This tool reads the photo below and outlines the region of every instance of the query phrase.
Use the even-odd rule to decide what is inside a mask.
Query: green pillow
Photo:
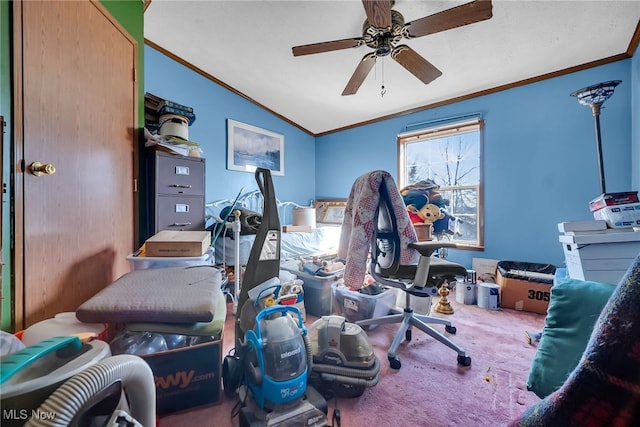
[[[599,315],[615,288],[613,285],[596,282],[570,279],[558,279],[551,289],[551,296],[542,336],[529,373],[527,388],[541,398],[545,397],[560,388],[573,370],[577,366],[586,347]]]

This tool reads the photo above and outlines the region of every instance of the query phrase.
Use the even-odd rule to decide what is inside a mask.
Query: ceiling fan
[[[395,0],[362,0],[367,19],[364,21],[362,37],[358,37],[311,44],[292,47],[293,56],[300,56],[357,47],[365,44],[375,51],[366,54],[361,60],[342,93],[343,96],[355,94],[369,73],[378,57],[389,56],[427,85],[443,73],[406,44],[399,44],[403,38],[410,39],[424,36],[492,18],[492,4],[490,0],[477,0],[455,7],[406,23],[402,14],[392,9]]]

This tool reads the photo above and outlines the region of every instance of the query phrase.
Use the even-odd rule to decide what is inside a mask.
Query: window
[[[452,240],[460,245],[472,249],[483,249],[482,192],[482,121],[477,119],[443,125],[436,125],[411,132],[404,133],[398,136],[399,152],[399,185],[401,189],[424,180],[431,180],[438,185],[442,200],[436,203],[447,216],[448,220],[442,220],[434,230],[435,238]]]

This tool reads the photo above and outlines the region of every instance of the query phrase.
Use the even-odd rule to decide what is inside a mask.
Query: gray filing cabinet
[[[154,234],[161,230],[204,230],[205,224],[205,159],[176,155],[160,151],[152,150],[150,162],[151,192],[153,212],[148,216],[154,220],[151,229]]]

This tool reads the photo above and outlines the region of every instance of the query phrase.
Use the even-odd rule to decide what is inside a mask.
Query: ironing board
[[[122,276],[80,306],[76,312],[76,316],[80,321],[90,323],[102,322],[107,323],[158,322],[165,323],[179,323],[212,322],[215,317],[217,303],[222,294],[220,290],[222,279],[221,270],[212,266],[180,267],[136,270]]]

